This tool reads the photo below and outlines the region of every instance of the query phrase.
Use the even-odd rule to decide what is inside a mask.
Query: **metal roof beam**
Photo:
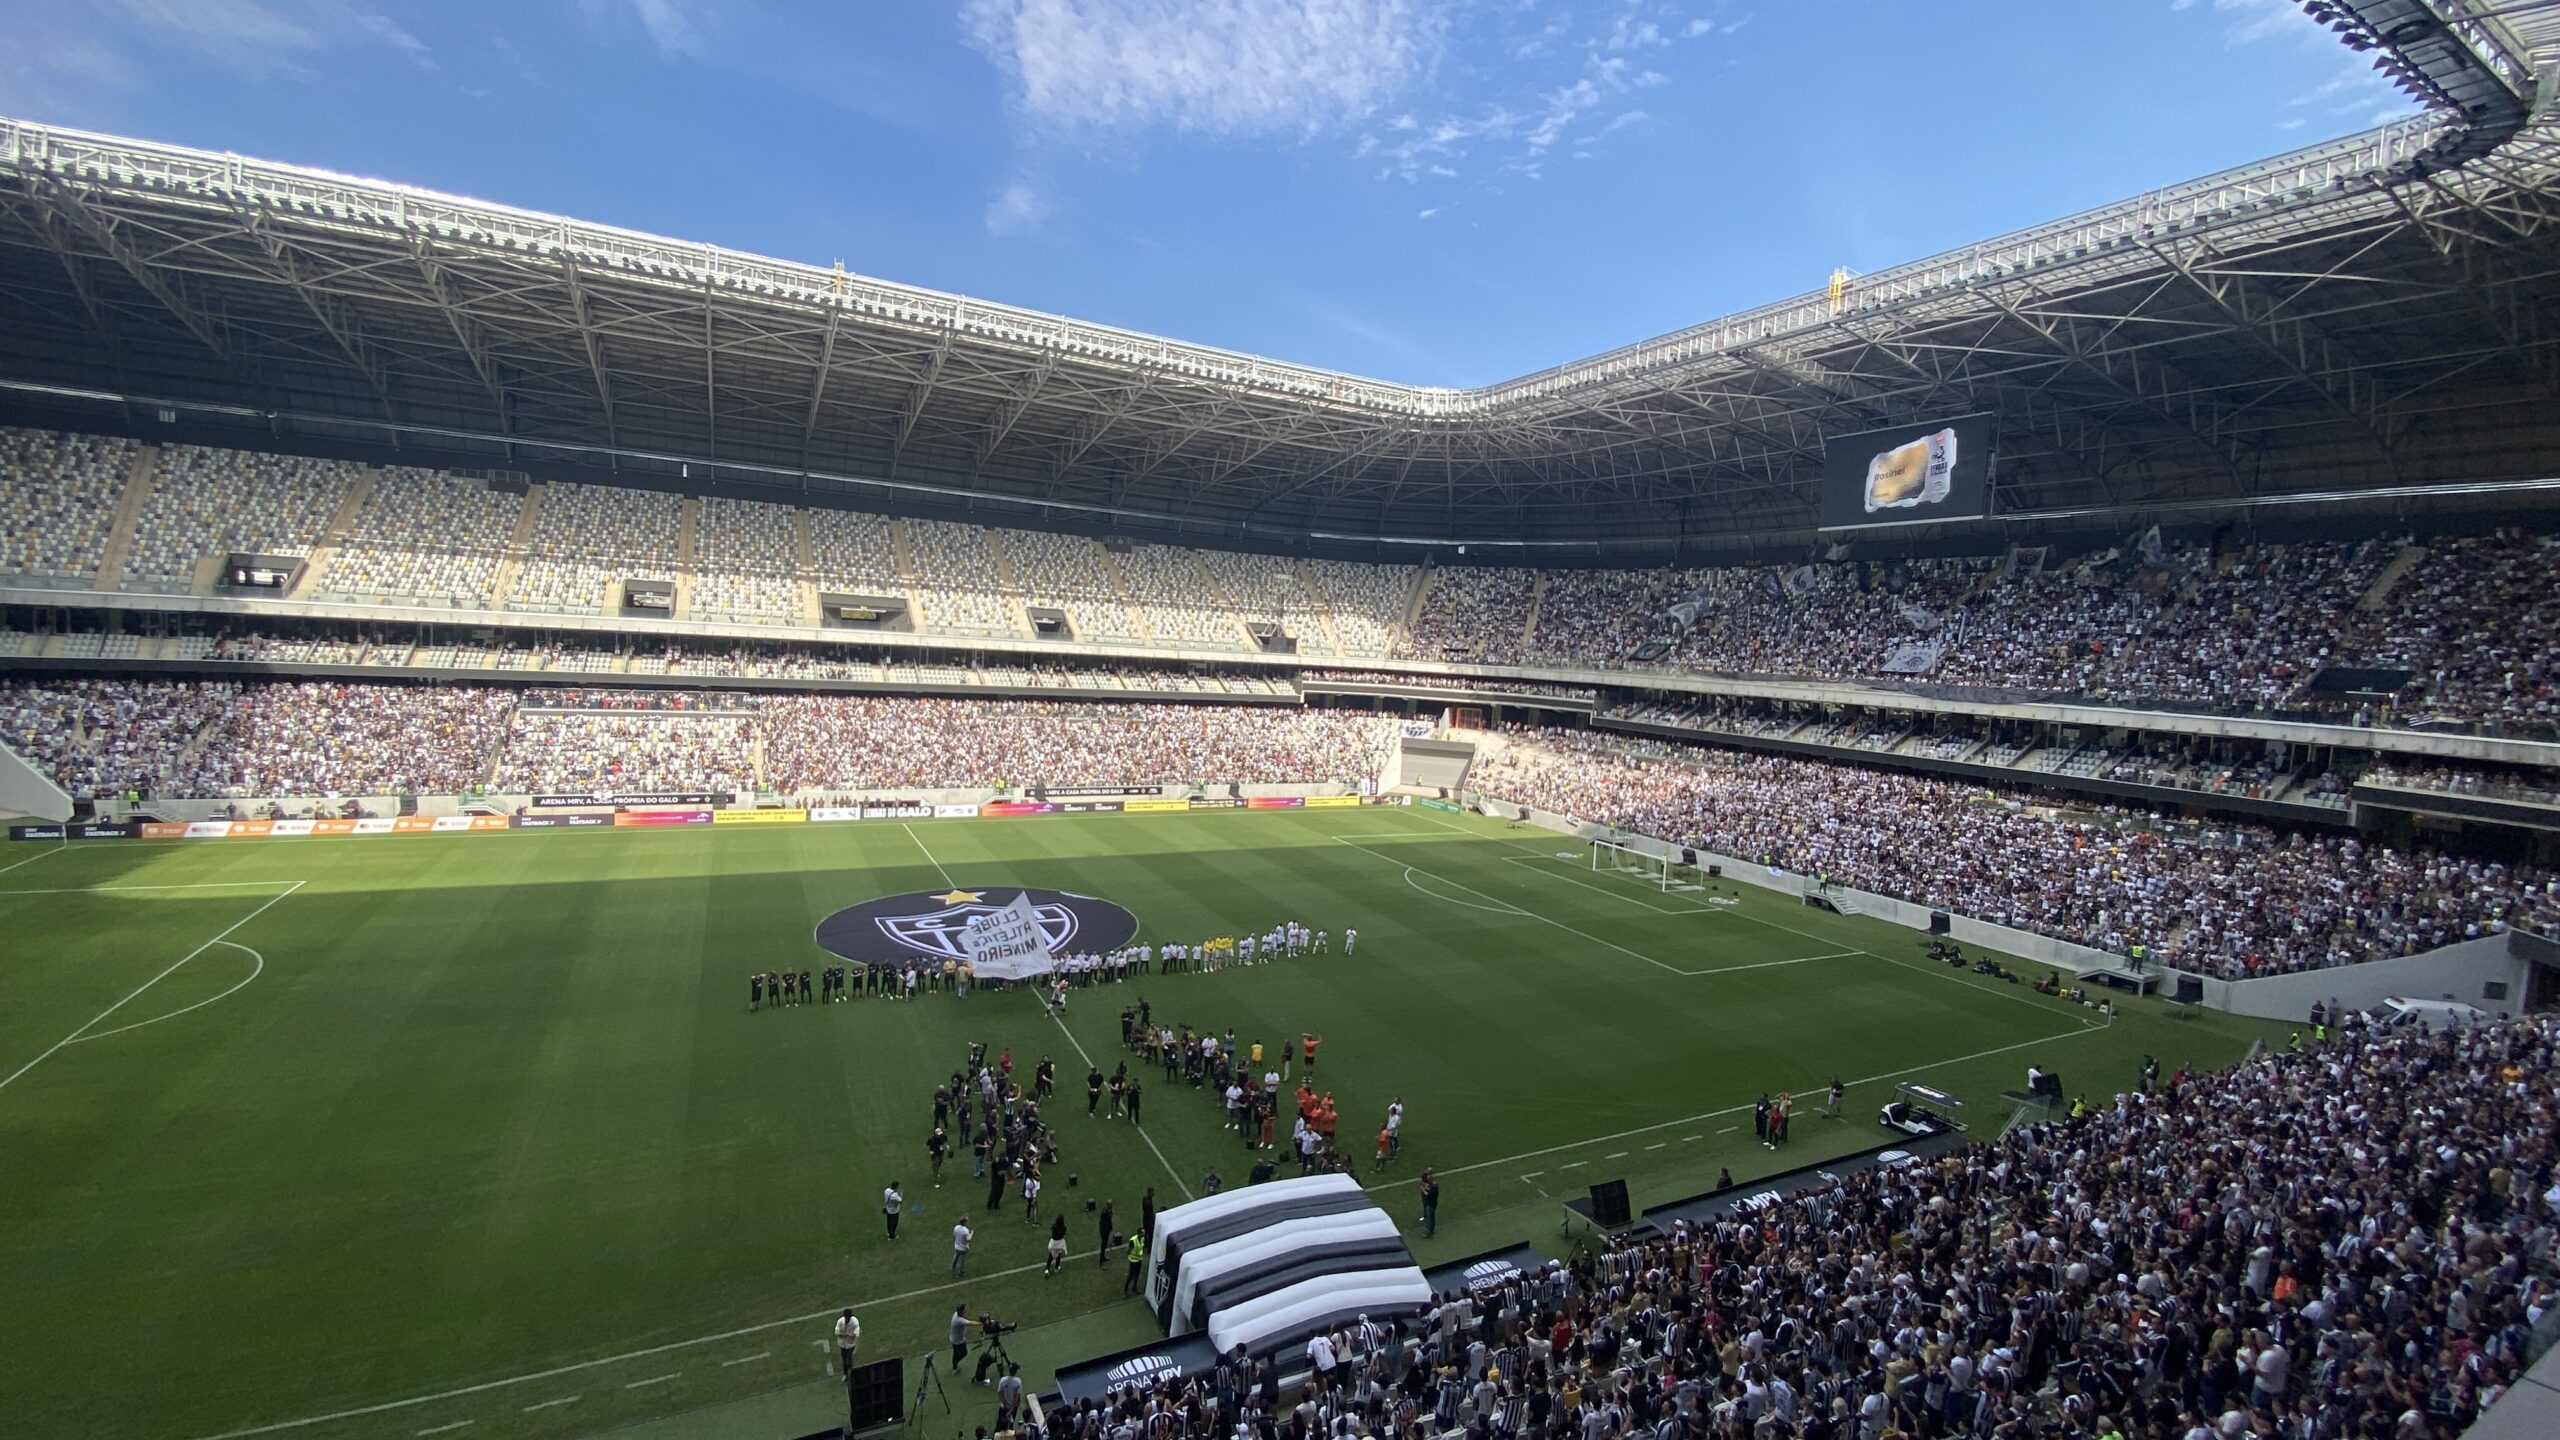
[[[116,232],[116,224],[94,214],[82,198],[70,188],[48,178],[38,183],[36,193],[49,209],[78,228],[226,366],[243,367],[245,363],[212,320],[186,298],[177,279],[165,276],[135,253]]]
[[[601,408],[608,446],[618,449],[620,445],[612,385],[603,356],[587,290],[581,281],[576,260],[564,250],[560,256],[559,267],[568,287],[575,324],[588,364]]]

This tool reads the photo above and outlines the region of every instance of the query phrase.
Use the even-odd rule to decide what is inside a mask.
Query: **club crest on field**
[[[819,947],[841,958],[869,965],[901,965],[918,960],[936,962],[966,958],[962,935],[972,921],[1004,911],[1020,895],[1028,898],[1045,942],[1052,951],[1107,952],[1127,944],[1139,928],[1133,914],[1120,905],[1095,897],[1033,887],[981,886],[881,897],[834,913],[818,924],[814,937]]]

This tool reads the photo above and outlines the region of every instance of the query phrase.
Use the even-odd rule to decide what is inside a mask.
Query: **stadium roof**
[[[1315,369],[866,278],[421,191],[231,156],[0,120],[0,385],[32,400],[256,423],[261,434],[400,443],[497,465],[557,462],[832,491],[891,509],[973,508],[993,519],[1265,541],[1301,535],[1575,543],[1609,551],[1810,531],[1823,436],[1985,409],[2000,414],[2000,508],[2010,514],[2232,506],[2280,497],[2560,475],[2559,126],[2527,115],[2539,37],[2461,0],[2317,0],[2305,5],[2432,107],[2427,116],[2256,163],[1478,390],[1426,389]]]

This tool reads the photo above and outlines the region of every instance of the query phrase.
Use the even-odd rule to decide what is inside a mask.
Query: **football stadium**
[[[0,118],[0,1260],[0,1429],[23,1436],[997,1436],[1009,1440],[2446,1439],[2560,1434],[2560,641],[2560,9],[2532,0],[2306,0],[2298,7],[2417,107],[2408,117],[1474,389],[1404,385],[662,236],[234,154]]]

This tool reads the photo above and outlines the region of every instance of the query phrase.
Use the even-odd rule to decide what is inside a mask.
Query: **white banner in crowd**
[[[1050,972],[1056,965],[1037,913],[1026,893],[1019,893],[1009,905],[971,919],[960,937],[976,977],[980,981],[1021,979]]]

